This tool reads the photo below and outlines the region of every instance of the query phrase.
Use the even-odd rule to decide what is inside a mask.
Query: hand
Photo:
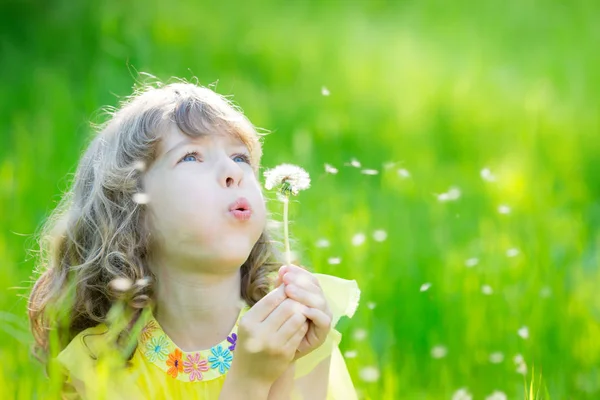
[[[285,283],[285,293],[287,297],[300,303],[307,307],[304,314],[310,321],[308,330],[301,342],[298,348],[298,352],[295,359],[301,358],[320,346],[324,343],[331,329],[332,318],[332,314],[322,289],[316,277],[308,271],[300,267],[293,265],[282,266],[279,270],[278,281]]]
[[[248,311],[244,314],[240,320],[238,331],[238,339],[239,343],[236,349],[235,361],[230,372],[239,377],[243,376],[246,380],[270,386],[290,365],[294,361],[298,348],[310,327],[304,314],[307,313],[307,307],[287,297],[284,290],[284,285],[281,285],[261,299]]]

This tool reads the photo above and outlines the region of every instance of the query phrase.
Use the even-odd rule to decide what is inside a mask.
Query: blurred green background
[[[294,248],[313,270],[358,280],[364,294],[355,318],[340,322],[343,352],[359,393],[367,399],[504,399],[520,399],[534,376],[554,399],[600,399],[600,138],[598,113],[600,104],[600,4],[596,1],[377,1],[202,2],[192,1],[46,1],[2,2],[0,16],[0,302],[0,384],[4,398],[41,398],[47,385],[41,367],[30,357],[25,300],[35,259],[35,230],[66,191],[101,105],[116,106],[120,97],[128,95],[139,72],[147,72],[165,80],[174,76],[198,81],[234,98],[256,125],[274,132],[266,138],[264,167],[291,161],[312,173],[313,187],[292,203]],[[337,174],[325,173],[325,162],[339,169]]]

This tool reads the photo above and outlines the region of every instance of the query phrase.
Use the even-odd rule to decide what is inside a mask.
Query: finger
[[[281,345],[285,345],[297,332],[304,324],[308,324],[307,318],[301,313],[297,313],[299,314],[294,314],[288,318],[276,333],[279,338]]]
[[[299,314],[305,320],[304,313],[307,307],[289,298],[287,298],[274,310],[269,315],[263,322],[261,328],[265,332],[277,332],[287,320],[295,314]]]
[[[285,294],[291,299],[295,300],[300,303],[308,307],[319,309],[324,311],[328,310],[328,306],[327,301],[321,291],[320,293],[316,293],[312,291],[307,290],[295,284],[285,285]]]
[[[288,278],[289,272],[284,278],[284,285],[293,285],[298,286],[304,289],[317,294],[322,295],[323,291],[321,287],[315,284],[311,281],[302,276],[298,277],[299,276],[295,276]]]
[[[285,351],[290,351],[288,352],[297,351],[298,347],[304,338],[309,328],[309,322],[304,322],[299,329],[295,332],[293,334],[284,346]]]
[[[265,296],[246,312],[243,318],[247,321],[256,322],[263,322],[271,313],[275,309],[286,299],[285,288],[283,284],[279,286]]]
[[[282,276],[284,283],[288,283],[285,281],[286,275],[290,275],[286,278],[291,279],[296,279],[305,280],[311,282],[316,286],[319,287],[319,282],[315,275],[309,271],[305,269],[295,265],[286,265]]]
[[[316,328],[320,331],[329,331],[332,327],[332,317],[325,312],[321,310],[313,308],[309,308],[305,310],[304,315],[313,322]]]

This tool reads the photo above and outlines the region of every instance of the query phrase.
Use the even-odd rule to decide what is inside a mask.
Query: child
[[[274,399],[295,398],[318,399],[353,399],[356,395],[338,345],[342,337],[334,328],[341,315],[352,316],[358,303],[359,291],[356,282],[310,272],[293,265],[281,266],[267,231],[267,213],[258,177],[262,149],[259,134],[245,116],[225,98],[208,89],[190,83],[180,82],[142,87],[122,105],[100,129],[82,157],[71,190],[45,225],[42,270],[29,299],[29,315],[39,355],[50,363],[54,342],[60,350],[57,359],[65,375],[62,398],[99,398]],[[110,354],[123,356],[122,362],[111,362]],[[59,315],[66,315],[67,323],[61,325]]]

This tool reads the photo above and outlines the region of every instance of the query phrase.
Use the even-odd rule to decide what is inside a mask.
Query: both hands
[[[276,284],[277,288],[256,303],[240,320],[238,332],[238,345],[236,349],[236,361],[232,367],[239,374],[254,382],[269,385],[278,379],[290,366],[294,361],[308,354],[324,343],[331,328],[332,314],[324,294],[315,276],[302,268],[292,265],[287,265],[280,268]]]

